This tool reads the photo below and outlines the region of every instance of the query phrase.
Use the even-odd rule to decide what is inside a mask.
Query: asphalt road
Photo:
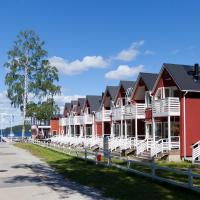
[[[28,152],[24,150],[15,147],[9,144],[0,143],[0,199],[5,200],[55,200],[60,199],[64,200],[67,199],[78,200],[103,199],[100,193],[93,189],[85,186],[83,186],[65,179],[59,174],[58,174],[45,163],[38,158],[32,155]]]

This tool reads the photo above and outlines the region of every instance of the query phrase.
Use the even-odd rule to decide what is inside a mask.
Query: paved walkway
[[[73,182],[66,180],[60,175],[53,170],[46,164],[36,157],[32,155],[24,150],[20,149],[8,144],[0,144],[0,199],[5,200],[52,200],[63,199],[61,200],[69,199],[80,200],[99,199],[103,199],[100,194],[92,189],[85,186],[81,186]]]

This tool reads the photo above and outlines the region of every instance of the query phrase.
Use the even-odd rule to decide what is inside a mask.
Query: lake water
[[[22,135],[22,133],[14,133],[14,137],[21,137]],[[31,135],[30,131],[29,133],[28,131],[26,134],[25,132],[25,137],[30,137]],[[7,134],[3,133],[3,136],[7,137],[9,133]]]

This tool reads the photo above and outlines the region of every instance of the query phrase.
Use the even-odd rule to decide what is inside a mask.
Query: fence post
[[[108,167],[111,167],[112,162],[111,161],[111,153],[109,149],[107,152],[108,153],[107,157],[108,161],[107,163]]]
[[[98,163],[98,152],[96,150],[95,155],[95,160],[97,166]]]
[[[87,148],[85,148],[85,160],[87,160]]]
[[[193,187],[193,179],[192,172],[192,168],[189,168],[188,171],[188,185],[190,189]]]
[[[154,180],[156,172],[155,174],[155,172],[156,166],[155,168],[155,163],[153,162],[151,166],[151,170],[152,180]]]
[[[129,158],[127,156],[127,167],[129,170],[130,167],[130,163],[131,165]]]

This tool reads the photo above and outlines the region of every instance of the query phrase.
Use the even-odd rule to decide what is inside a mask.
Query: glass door
[[[146,132],[147,130],[146,134],[147,138],[153,138],[152,128],[152,124],[146,124]]]

